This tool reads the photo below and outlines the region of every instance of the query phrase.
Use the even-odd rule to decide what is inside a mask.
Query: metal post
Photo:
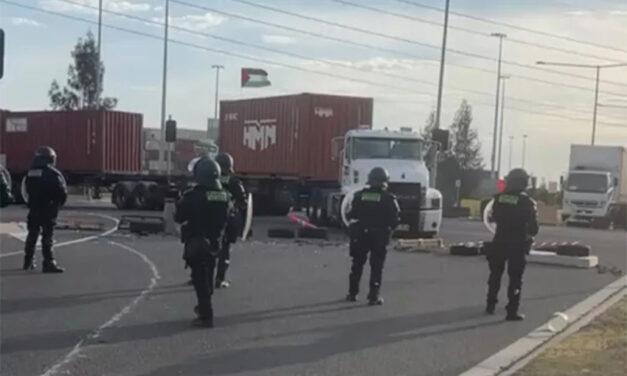
[[[103,1],[104,0],[99,0],[98,19],[97,47],[97,71],[98,75],[96,85],[96,102],[98,106],[100,101],[99,101],[101,93],[102,87],[102,83],[101,60],[101,49],[102,27]]]
[[[514,136],[509,136],[510,141],[509,146],[509,156],[508,171],[511,171],[512,167],[512,160],[513,142]]]
[[[526,150],[526,140],[528,136],[529,135],[525,134],[523,136],[522,153],[522,168],[525,168]]]
[[[498,56],[497,79],[494,122],[493,137],[491,160],[491,176],[493,179],[496,178],[495,169],[496,149],[498,132],[498,118],[500,90],[501,69],[502,55],[502,49],[503,39],[507,35],[500,33],[494,33],[490,35],[500,38],[499,39],[499,51]]]
[[[448,19],[449,15],[449,0],[446,0],[443,30],[443,36],[441,50],[440,70],[439,75],[438,93],[436,111],[435,125],[435,129],[440,128],[441,110],[443,90],[443,85],[445,65],[446,48],[447,40]]]
[[[163,171],[164,158],[165,150],[165,125],[166,103],[167,81],[167,71],[168,37],[169,15],[169,0],[165,0],[164,34],[163,61],[162,87],[161,110],[161,128],[160,151],[160,170]]]
[[[167,175],[168,181],[170,180],[171,172],[171,168],[172,148],[172,144],[171,142],[167,142]],[[168,120],[172,120],[172,116],[170,114]]]
[[[498,144],[498,148],[497,171],[496,175],[500,177],[501,171],[502,149],[503,130],[504,126],[504,115],[505,93],[505,87],[506,79],[510,78],[507,76],[501,76],[502,84],[501,102],[500,115],[500,124]]]
[[[600,70],[600,66],[596,66],[596,75],[595,96],[593,114],[593,125],[591,141],[591,145],[594,145],[595,143],[596,124],[597,120],[597,112],[598,102],[599,84]]]
[[[212,65],[212,69],[216,69],[216,75],[215,96],[214,115],[214,119],[218,119],[218,115],[219,95],[219,75],[220,69],[221,69],[225,68],[221,65]]]

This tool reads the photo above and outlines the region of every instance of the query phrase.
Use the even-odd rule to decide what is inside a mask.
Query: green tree
[[[451,133],[452,145],[451,151],[462,170],[478,170],[483,168],[483,159],[481,155],[481,144],[479,140],[477,131],[471,128],[471,124],[473,119],[472,114],[472,108],[466,100],[463,100],[455,115],[454,120],[449,129]]]
[[[68,75],[66,86],[61,89],[57,81],[53,81],[48,93],[50,99],[50,103],[53,110],[110,110],[116,107],[118,100],[110,97],[102,98],[104,66],[99,59],[96,42],[93,35],[90,30],[84,39],[80,37],[71,54],[73,62],[68,69]]]

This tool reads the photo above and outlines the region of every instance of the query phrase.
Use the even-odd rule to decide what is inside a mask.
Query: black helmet
[[[55,165],[57,156],[53,148],[46,146],[39,146],[35,152],[35,164],[40,164],[45,165],[50,164]]]
[[[389,174],[385,168],[379,167],[375,167],[369,172],[368,177],[368,185],[375,188],[386,188],[389,180]]]
[[[205,187],[214,189],[221,188],[221,184],[219,179],[221,174],[221,170],[220,165],[213,160],[207,157],[203,157],[195,163],[193,169],[194,177],[198,184]]]
[[[526,189],[528,185],[529,177],[528,173],[524,169],[520,168],[515,168],[509,172],[505,179],[506,185],[506,191],[522,191]]]
[[[215,160],[220,166],[223,174],[228,174],[233,173],[233,169],[234,161],[232,157],[229,153],[223,152],[218,154],[215,158]]]

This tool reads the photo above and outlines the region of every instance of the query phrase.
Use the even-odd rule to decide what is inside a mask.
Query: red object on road
[[[331,159],[332,140],[337,137],[343,137],[348,130],[364,127],[370,128],[372,124],[373,98],[366,98],[324,95],[304,93],[295,95],[227,101],[220,101],[219,146],[221,151],[229,152],[234,158],[236,171],[240,174],[255,176],[274,176],[284,178],[297,178],[318,181],[338,180],[339,176],[339,162]]]
[[[48,145],[55,149],[58,155],[57,167],[65,173],[95,174],[99,173],[120,174],[138,173],[141,168],[142,146],[142,114],[113,111],[55,111],[33,112],[2,112],[0,114],[0,149],[6,156],[6,168],[13,173],[24,173],[31,165],[35,149],[41,145]]]
[[[318,227],[313,224],[312,223],[301,218],[294,214],[288,214],[288,219],[292,222],[297,224],[303,227],[312,228],[313,228],[317,229]]]

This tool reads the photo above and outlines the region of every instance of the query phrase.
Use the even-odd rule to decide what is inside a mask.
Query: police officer
[[[185,245],[183,257],[191,269],[191,276],[198,303],[194,310],[198,317],[191,323],[195,326],[204,327],[213,327],[213,312],[211,298],[213,291],[213,276],[217,254],[220,250],[230,210],[230,194],[221,188],[220,179],[220,166],[214,161],[205,157],[196,162],[193,172],[197,185],[193,188],[187,191],[177,203],[174,218],[177,223],[183,223],[181,230],[181,238]]]
[[[519,313],[520,298],[522,285],[522,279],[526,263],[526,256],[529,252],[533,241],[533,236],[537,235],[539,228],[537,218],[536,204],[525,192],[528,183],[529,177],[525,170],[518,168],[510,171],[506,178],[505,192],[495,195],[492,213],[492,221],[496,223],[496,232],[487,253],[489,264],[490,274],[488,282],[486,313],[494,315],[502,275],[507,264],[509,278],[507,314],[506,321],[521,321],[525,316]]]
[[[235,243],[238,237],[242,232],[247,209],[247,195],[244,187],[241,181],[234,174],[234,161],[232,157],[229,153],[224,152],[219,154],[215,157],[215,161],[220,165],[221,171],[221,175],[220,180],[223,188],[229,192],[231,196],[233,209],[228,219],[225,236],[223,238],[220,254],[218,255],[215,285],[216,288],[226,288],[230,285],[226,278],[226,273],[230,264],[230,252],[231,244]]]
[[[368,299],[369,305],[383,305],[383,299],[379,296],[382,279],[382,272],[387,252],[386,248],[393,232],[399,221],[399,207],[395,196],[387,192],[388,172],[380,167],[374,167],[368,175],[368,187],[356,193],[352,201],[351,209],[347,214],[348,220],[354,220],[350,227],[350,255],[353,259],[349,279],[349,292],[345,300],[352,302],[357,301],[360,281],[364,265],[370,255],[370,265],[371,269]]]
[[[53,232],[60,207],[67,201],[67,188],[62,174],[54,167],[56,163],[56,153],[50,146],[41,146],[36,151],[32,166],[25,179],[25,186],[28,197],[28,205],[29,211],[27,221],[28,233],[25,244],[25,253],[23,265],[23,270],[35,269],[34,254],[36,244],[40,233],[43,258],[43,273],[61,273],[65,270],[58,266],[55,261],[52,248],[53,242]]]

